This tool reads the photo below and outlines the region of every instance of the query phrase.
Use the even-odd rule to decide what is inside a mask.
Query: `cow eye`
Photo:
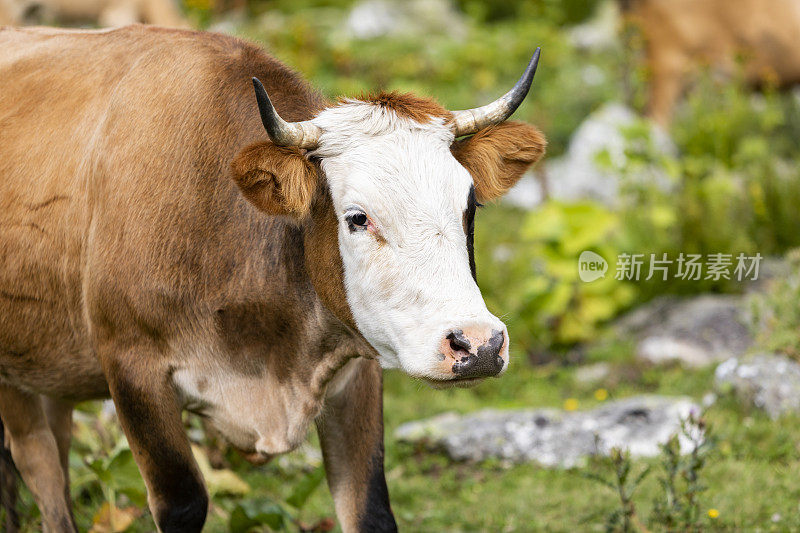
[[[366,229],[368,225],[369,221],[367,216],[364,212],[358,211],[347,213],[346,218],[350,231],[356,231],[362,229]]]

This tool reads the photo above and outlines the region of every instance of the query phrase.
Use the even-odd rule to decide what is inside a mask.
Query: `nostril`
[[[462,351],[468,352],[471,347],[471,343],[464,334],[462,330],[456,330],[447,335],[447,339],[449,340],[451,349],[455,352]]]

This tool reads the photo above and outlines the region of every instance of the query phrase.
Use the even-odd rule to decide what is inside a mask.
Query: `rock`
[[[618,32],[620,15],[618,3],[613,0],[605,0],[597,6],[594,16],[588,21],[570,28],[567,33],[568,38],[575,47],[583,50],[596,51],[606,51],[613,48],[618,43]]]
[[[569,412],[552,409],[532,409],[511,411],[485,410],[463,416],[452,413],[446,413],[426,420],[407,423],[397,428],[394,436],[400,441],[421,443],[431,449],[443,450],[454,460],[479,461],[493,458],[519,463],[532,461],[548,467],[572,467],[580,465],[589,456],[600,454],[607,455],[613,446],[627,449],[635,456],[656,456],[659,452],[659,446],[680,429],[681,420],[701,409],[687,397],[638,396],[605,404],[592,410],[580,412]]]
[[[546,179],[546,171],[541,170],[530,171],[524,175],[517,182],[503,198],[502,201],[507,204],[516,206],[525,209],[532,209],[540,204],[546,199],[543,190],[542,179]]]
[[[791,262],[785,258],[779,257],[765,257],[760,261],[758,276],[756,280],[748,279],[742,282],[742,286],[745,293],[753,294],[757,295],[768,291],[774,285],[776,281],[784,280],[792,276],[797,277],[798,273],[794,271]]]
[[[443,34],[458,39],[463,39],[466,35],[467,28],[462,14],[457,10],[452,2],[447,0],[410,0],[403,2],[393,2],[386,0],[366,0],[356,4],[349,13],[345,25],[345,31],[348,37],[359,39],[369,39],[386,36],[401,37],[439,35]]]
[[[608,378],[611,372],[611,366],[607,363],[601,362],[593,364],[581,366],[576,369],[574,373],[574,378],[577,383],[586,384],[591,384],[603,381]]]
[[[777,354],[762,353],[746,358],[731,358],[720,364],[715,371],[715,378],[718,388],[723,389],[730,388],[739,398],[764,410],[771,418],[776,419],[785,413],[800,412],[800,364],[791,359]]]
[[[627,157],[625,152],[630,143],[624,135],[624,130],[636,124],[639,119],[633,110],[619,103],[607,103],[584,120],[571,137],[568,148],[564,155],[547,160],[522,179],[505,198],[525,208],[535,207],[544,195],[533,194],[529,189],[537,185],[537,180],[547,192],[548,197],[564,201],[595,200],[614,207],[619,201],[619,172],[614,170],[626,167]],[[652,166],[643,168],[627,179],[639,182],[652,182],[665,191],[669,189],[669,180],[661,167]],[[673,155],[678,151],[666,133],[652,123],[648,128],[655,152]],[[607,154],[610,166],[600,164],[598,159],[603,152]],[[586,72],[585,76],[592,77],[591,72]]]
[[[697,297],[682,299],[671,297],[658,298],[623,317],[617,321],[615,328],[619,337],[632,336],[636,339],[636,358],[655,364],[678,362],[690,367],[704,367],[729,358],[743,355],[754,344],[749,325],[750,319],[745,309],[744,300],[738,296],[720,295],[703,295]]]

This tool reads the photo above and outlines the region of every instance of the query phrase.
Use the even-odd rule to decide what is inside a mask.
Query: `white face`
[[[508,363],[508,335],[503,323],[488,311],[471,272],[464,221],[473,183],[470,174],[450,153],[453,135],[440,118],[425,124],[398,117],[393,112],[371,104],[352,102],[324,110],[313,121],[324,130],[317,151],[339,221],[338,236],[348,303],[359,330],[378,352],[383,368],[400,368],[409,374],[432,381],[474,381],[484,376],[472,375],[462,380],[452,368],[494,335],[504,335],[499,355],[492,356],[497,366],[488,376],[504,371]],[[469,340],[460,352],[447,336],[454,333]]]

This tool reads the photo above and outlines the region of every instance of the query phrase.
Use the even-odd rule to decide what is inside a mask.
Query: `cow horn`
[[[486,127],[503,122],[511,116],[523,101],[529,90],[538,65],[541,48],[537,47],[525,71],[514,87],[500,98],[482,107],[465,110],[453,111],[453,131],[456,137],[473,134]]]
[[[293,122],[286,122],[278,115],[261,82],[253,76],[252,80],[262,122],[272,142],[280,146],[293,146],[305,149],[314,149],[318,146],[321,129],[309,121]]]

